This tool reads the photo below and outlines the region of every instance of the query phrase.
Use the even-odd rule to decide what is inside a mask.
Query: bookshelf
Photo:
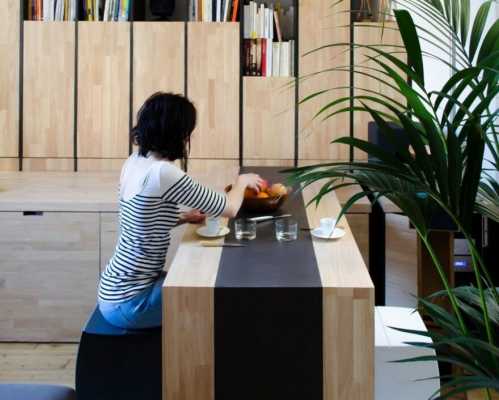
[[[177,0],[175,12],[167,18],[157,18],[148,12],[148,1],[136,1],[128,22],[95,22],[82,20],[61,22],[26,21],[20,1],[5,0],[0,7],[0,102],[0,170],[13,169],[18,159],[26,161],[23,170],[67,170],[73,160],[73,170],[92,170],[119,169],[131,148],[128,134],[140,106],[149,95],[159,90],[188,94],[198,108],[198,126],[192,138],[191,165],[273,165],[282,166],[351,158],[349,147],[329,144],[336,138],[350,134],[363,138],[367,137],[367,120],[360,114],[342,114],[324,122],[313,118],[318,109],[329,101],[347,95],[354,78],[349,67],[355,56],[349,49],[351,35],[367,41],[378,38],[357,23],[351,23],[346,1],[332,10],[330,0],[280,0],[283,7],[294,6],[294,22],[288,37],[295,40],[294,71],[303,78],[244,76],[243,25],[239,22],[213,23],[189,21],[188,0]],[[343,86],[300,106],[297,101],[316,91]],[[345,46],[302,56],[309,51],[332,42],[344,42]],[[344,71],[322,74],[309,78],[305,76],[332,67],[345,67]],[[240,0],[239,16],[244,20],[244,6],[250,0]],[[268,5],[277,1],[257,0]]]

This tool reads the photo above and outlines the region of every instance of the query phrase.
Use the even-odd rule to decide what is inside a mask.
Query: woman
[[[171,229],[182,222],[197,222],[202,215],[234,217],[242,204],[245,188],[250,188],[259,191],[262,181],[258,175],[252,174],[239,175],[229,194],[216,192],[194,181],[172,162],[179,160],[187,161],[190,145],[190,137],[196,123],[196,109],[188,99],[179,95],[156,93],[147,100],[138,113],[137,124],[132,131],[133,142],[138,146],[138,152],[131,155],[122,168],[120,183],[120,225],[121,233],[114,254],[101,277],[99,288],[99,307],[104,318],[113,325],[129,329],[137,329],[161,326],[161,287],[166,275],[163,270],[170,241]],[[195,209],[181,216],[179,210],[180,205]]]

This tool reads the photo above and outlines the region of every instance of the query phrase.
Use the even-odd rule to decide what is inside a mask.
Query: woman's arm
[[[242,174],[244,175],[239,175],[236,181],[232,186],[231,190],[227,195],[227,204],[222,216],[230,218],[234,218],[238,213],[243,201],[244,197],[245,190],[248,188],[253,190],[258,193],[263,183],[263,179],[259,175],[255,174]]]

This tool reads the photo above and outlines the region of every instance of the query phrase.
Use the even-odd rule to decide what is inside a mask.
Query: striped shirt
[[[225,210],[227,200],[225,194],[216,192],[196,182],[179,168],[168,162],[156,160],[150,157],[146,158],[133,154],[122,168],[121,187],[129,179],[134,178],[130,170],[147,169],[139,186],[140,190],[127,200],[120,194],[120,210],[119,214],[120,234],[114,253],[101,277],[99,288],[99,300],[106,302],[123,302],[129,300],[143,290],[153,285],[158,278],[165,264],[165,260],[170,242],[170,230],[178,224],[180,212],[178,207],[181,205],[197,209],[209,215],[218,216]]]

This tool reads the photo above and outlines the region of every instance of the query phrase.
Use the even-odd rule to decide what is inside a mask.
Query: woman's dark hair
[[[155,152],[163,158],[173,161],[180,159],[186,162],[190,151],[190,137],[196,125],[196,110],[193,104],[186,98],[180,95],[169,93],[157,92],[147,99],[137,114],[137,123],[131,132],[133,143],[139,146],[139,154],[145,157],[151,152]]]

